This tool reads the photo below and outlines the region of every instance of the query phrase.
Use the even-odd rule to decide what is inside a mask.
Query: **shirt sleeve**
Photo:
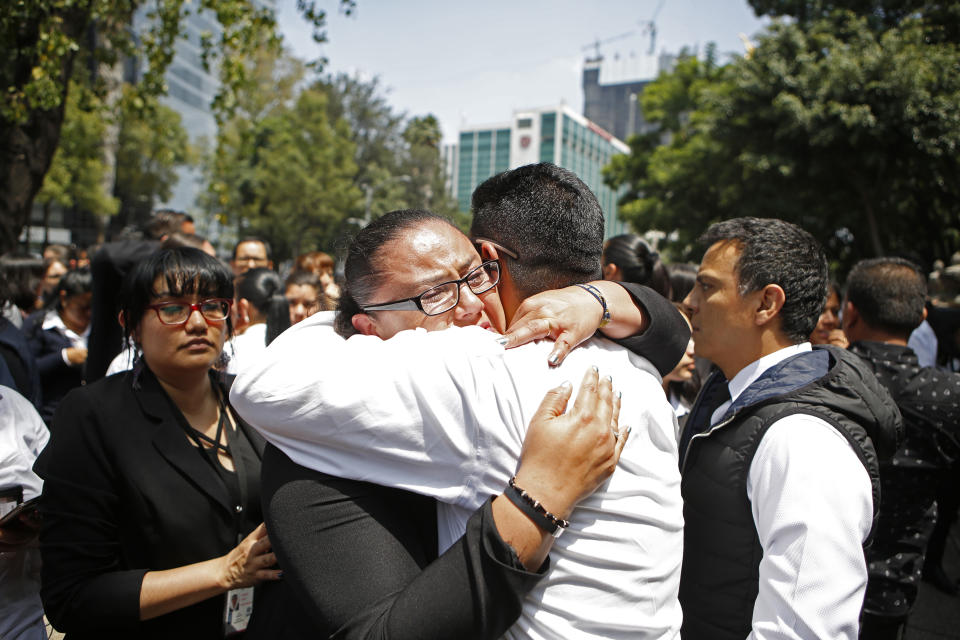
[[[332,329],[332,313],[315,320],[318,314],[282,334],[236,380],[231,391],[231,403],[240,415],[298,464],[331,475],[405,489],[454,504],[478,506],[477,496],[489,489],[479,479],[487,474],[477,458],[478,425],[516,411],[494,393],[494,382],[501,372],[492,370],[502,364],[503,348],[494,341],[493,335],[479,328],[455,328],[437,332],[405,331],[386,341],[373,336],[354,336],[344,341]]]
[[[748,480],[748,497],[764,554],[759,567],[759,591],[753,613],[753,630],[748,640],[857,639],[859,631],[858,619],[868,578],[862,545],[870,530],[873,511],[871,485],[868,473],[842,434],[820,418],[803,414],[793,414],[775,422],[763,437],[751,465]]]

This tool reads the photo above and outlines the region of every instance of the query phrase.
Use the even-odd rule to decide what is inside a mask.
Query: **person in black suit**
[[[120,298],[122,324],[142,355],[136,368],[72,391],[63,400],[54,418],[53,437],[34,467],[44,481],[40,543],[43,563],[41,594],[47,616],[57,629],[67,632],[69,638],[223,638],[227,594],[245,596],[241,590],[280,576],[260,514],[259,477],[263,440],[230,410],[222,375],[212,370],[232,329],[229,318],[233,289],[231,273],[217,260],[196,249],[182,248],[158,252],[138,263],[126,277]]]
[[[83,384],[91,311],[91,275],[87,269],[67,271],[57,284],[54,306],[31,314],[24,323],[23,331],[38,367],[42,389],[42,404],[39,411],[45,423],[49,426],[57,406],[67,392]]]

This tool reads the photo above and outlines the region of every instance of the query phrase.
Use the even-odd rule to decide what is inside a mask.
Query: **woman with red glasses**
[[[245,628],[256,583],[280,577],[261,518],[259,478],[263,439],[230,410],[223,378],[213,368],[220,358],[224,342],[231,334],[232,275],[219,261],[194,248],[163,250],[144,259],[127,275],[120,297],[120,321],[140,356],[133,369],[76,390],[65,396],[54,418],[51,441],[34,468],[43,479],[41,549],[43,562],[41,594],[48,619],[70,638],[220,638]]]

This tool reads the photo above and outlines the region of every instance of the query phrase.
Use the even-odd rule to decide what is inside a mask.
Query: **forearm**
[[[601,291],[606,301],[610,314],[610,322],[600,329],[601,333],[608,338],[615,339],[625,338],[643,333],[650,326],[650,321],[643,307],[638,305],[624,287],[618,283],[610,281],[597,281],[589,283]]]
[[[172,612],[226,592],[226,587],[222,577],[222,558],[216,558],[209,560],[164,571],[149,571],[144,575],[140,592],[140,620],[148,620]]]

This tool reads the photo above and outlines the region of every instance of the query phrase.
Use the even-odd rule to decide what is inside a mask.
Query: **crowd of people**
[[[930,280],[916,264],[897,256],[866,259],[831,281],[825,251],[807,231],[778,219],[738,218],[715,223],[702,235],[700,264],[666,264],[652,245],[633,233],[604,239],[604,214],[588,186],[567,170],[543,162],[500,173],[476,187],[469,235],[427,210],[395,210],[373,221],[354,236],[335,277],[335,260],[319,250],[299,255],[282,277],[263,238],[242,238],[224,261],[184,213],[158,210],[143,231],[82,252],[51,244],[41,258],[21,253],[0,257],[0,461],[0,638],[48,638],[44,619],[70,638],[479,638],[890,639],[902,637],[923,578],[956,595],[957,582],[941,565],[960,495],[960,265],[936,265]]]

